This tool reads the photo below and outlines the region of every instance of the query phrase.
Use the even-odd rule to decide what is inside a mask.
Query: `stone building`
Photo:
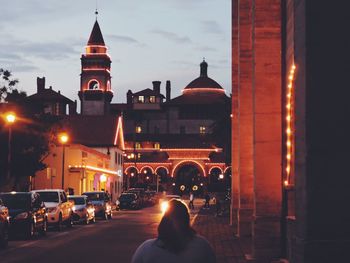
[[[350,126],[347,121],[350,108],[348,101],[350,91],[347,89],[349,65],[348,61],[350,37],[346,32],[350,22],[345,2],[334,5],[321,1],[288,0],[278,1],[232,0],[232,115],[232,167],[233,223],[236,235],[242,238],[251,237],[251,248],[247,257],[255,262],[270,262],[278,258],[285,258],[292,262],[346,262],[348,257],[350,230],[348,222],[350,213],[346,206],[350,196],[347,182]]]

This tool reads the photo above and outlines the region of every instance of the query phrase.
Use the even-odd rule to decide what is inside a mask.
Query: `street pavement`
[[[108,221],[98,220],[95,224],[83,225],[76,225],[71,229],[65,229],[61,232],[50,230],[45,237],[36,237],[31,240],[22,240],[17,238],[9,242],[9,247],[4,250],[0,250],[0,263],[20,263],[37,262],[35,263],[48,262],[52,263],[59,262],[83,262],[87,263],[94,262],[114,262],[129,263],[136,248],[145,240],[151,238],[156,237],[158,224],[161,218],[161,214],[158,205],[155,206],[135,211],[118,211],[114,213],[113,219]],[[233,235],[233,229],[229,224],[229,215],[215,216],[215,208],[213,204],[209,209],[202,209],[204,202],[202,199],[195,199],[195,209],[191,211],[191,221],[196,231],[203,236],[207,238],[212,245],[216,253],[218,263],[240,263],[244,262],[244,248]]]

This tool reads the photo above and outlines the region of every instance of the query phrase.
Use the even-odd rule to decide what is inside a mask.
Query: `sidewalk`
[[[229,225],[229,215],[221,216],[215,216],[216,210],[214,204],[211,204],[209,209],[203,209],[204,199],[196,199],[195,202],[195,210],[192,212],[198,212],[197,216],[193,217],[193,226],[197,233],[205,237],[211,244],[215,250],[217,259],[217,263],[242,263],[246,262],[243,255],[249,253],[249,240],[245,241],[240,239],[239,241],[235,236],[233,232],[233,227]]]

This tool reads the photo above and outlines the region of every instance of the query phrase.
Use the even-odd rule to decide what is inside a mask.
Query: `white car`
[[[168,202],[173,199],[177,199],[181,201],[181,197],[178,195],[166,195],[164,196],[159,199],[160,209],[163,214],[167,211],[168,207]]]
[[[73,212],[72,210],[74,205],[72,202],[68,201],[66,193],[60,189],[46,189],[42,190],[33,190],[32,192],[38,193],[45,204],[48,212],[47,220],[48,218],[48,224],[56,227],[59,232],[62,228],[63,223],[68,227],[71,227],[73,223]]]

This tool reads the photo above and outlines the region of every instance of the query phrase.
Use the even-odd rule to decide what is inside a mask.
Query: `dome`
[[[211,91],[218,92],[216,91],[224,92],[224,89],[214,80],[208,77],[207,72],[208,64],[207,64],[204,59],[203,61],[200,65],[200,76],[191,82],[185,87],[184,91],[188,92],[189,91],[198,91],[211,92]]]

